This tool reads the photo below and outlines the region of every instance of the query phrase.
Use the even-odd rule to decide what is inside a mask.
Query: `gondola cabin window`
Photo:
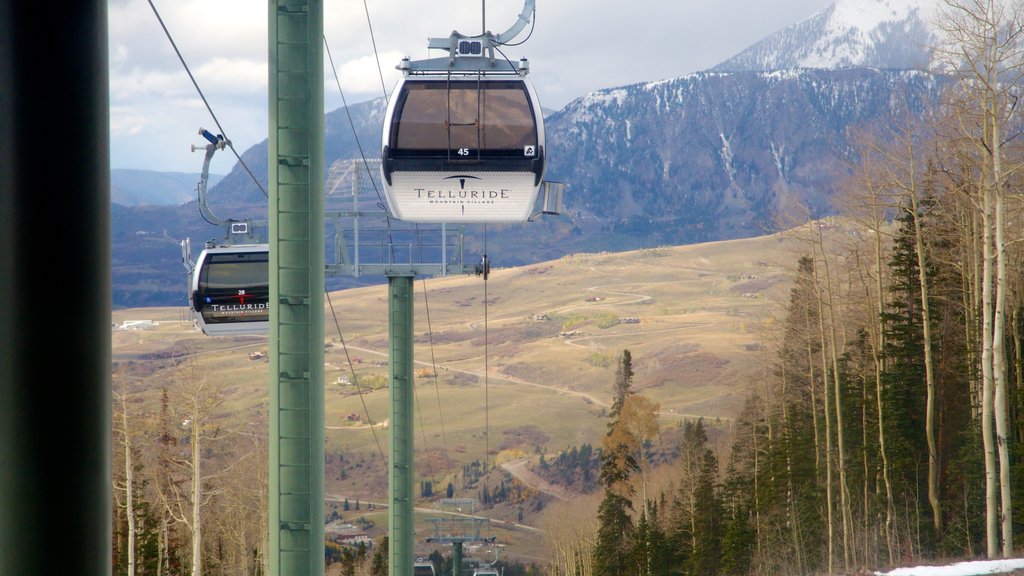
[[[397,115],[399,119],[392,123],[395,157],[409,157],[453,154],[455,160],[473,160],[479,157],[502,157],[522,158],[529,147],[537,147],[537,135],[534,114],[525,86],[520,82],[489,81],[485,90],[476,81],[439,82],[435,81],[409,82]]]

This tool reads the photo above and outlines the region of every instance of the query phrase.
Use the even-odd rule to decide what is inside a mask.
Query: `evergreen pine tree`
[[[696,487],[696,500],[697,506],[694,511],[695,545],[689,563],[689,573],[695,575],[704,575],[711,576],[719,573],[721,562],[721,547],[723,510],[717,489],[718,477],[718,461],[712,449],[705,448],[701,457]]]
[[[372,557],[370,571],[370,576],[388,576],[389,572],[388,566],[389,550],[389,539],[385,535],[381,540],[380,544],[376,549]]]
[[[759,396],[754,395],[746,401],[743,409],[734,426],[733,442],[722,490],[723,519],[722,550],[722,573],[732,576],[741,576],[749,573],[756,547],[755,517],[757,506],[757,495],[755,489],[763,452],[767,449],[768,443],[764,427],[764,407]]]
[[[617,417],[627,396],[632,394],[631,386],[634,373],[632,365],[632,360],[631,353],[628,349],[624,349],[616,373],[613,394],[613,401],[610,416],[614,421]],[[573,451],[577,450],[574,446]]]
[[[631,394],[632,373],[631,354],[625,349],[616,375],[611,423],[602,444],[600,482],[604,489],[604,498],[598,508],[599,527],[594,552],[594,576],[624,576],[634,572],[627,569],[627,559],[632,545],[634,528],[631,518],[633,488],[629,483],[630,474],[636,469],[636,461],[633,456],[627,432],[618,426],[618,415],[627,396]]]

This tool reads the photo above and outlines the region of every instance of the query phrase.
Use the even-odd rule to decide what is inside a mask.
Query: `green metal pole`
[[[413,386],[413,276],[388,276],[389,286],[389,337],[390,410],[389,531],[389,576],[411,576],[413,572],[413,438],[414,393]]]
[[[462,576],[462,562],[463,542],[460,540],[456,540],[453,544],[453,559],[452,576]]]
[[[269,148],[268,152],[270,275],[269,510],[268,572],[272,576],[311,576],[324,574],[324,354],[323,315],[324,300],[323,147],[324,132],[323,75],[323,0],[271,0],[269,7]]]

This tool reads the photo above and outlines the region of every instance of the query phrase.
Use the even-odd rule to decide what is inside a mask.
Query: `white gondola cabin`
[[[448,50],[448,57],[416,61],[404,59],[398,67],[403,73],[389,100],[382,133],[381,174],[390,215],[405,221],[439,223],[502,223],[525,222],[534,214],[535,203],[542,186],[546,163],[543,112],[533,85],[528,79],[529,65],[525,58],[515,63],[502,57],[495,59],[495,51],[517,35],[532,18],[533,0],[528,1],[516,24],[504,34],[467,37],[455,32],[447,39],[430,39],[429,48]]]
[[[417,559],[414,564],[413,576],[436,576],[435,568],[431,561],[423,559]]]
[[[395,89],[385,121],[382,155],[382,178],[391,215],[401,220],[420,222],[524,222],[531,216],[543,178],[545,166],[543,117],[535,91],[526,78],[514,75],[486,75],[482,73],[465,76],[446,74],[411,76],[400,80]]]
[[[191,295],[190,305],[197,323],[205,334],[218,335],[266,334],[269,329],[269,249],[267,244],[252,244],[220,247],[209,247],[203,250],[190,274]]]

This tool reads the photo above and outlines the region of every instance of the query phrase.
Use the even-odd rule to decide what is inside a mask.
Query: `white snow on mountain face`
[[[767,37],[713,69],[719,71],[775,70],[793,68],[838,68],[863,67],[909,69],[926,69],[932,66],[932,49],[939,40],[933,23],[944,0],[838,0],[834,4],[810,17]]]
[[[840,0],[834,4],[834,11],[830,22],[832,30],[840,30],[850,28],[866,31],[874,29],[882,22],[900,22],[906,20],[915,11],[930,15],[935,13],[939,3],[938,0]]]

